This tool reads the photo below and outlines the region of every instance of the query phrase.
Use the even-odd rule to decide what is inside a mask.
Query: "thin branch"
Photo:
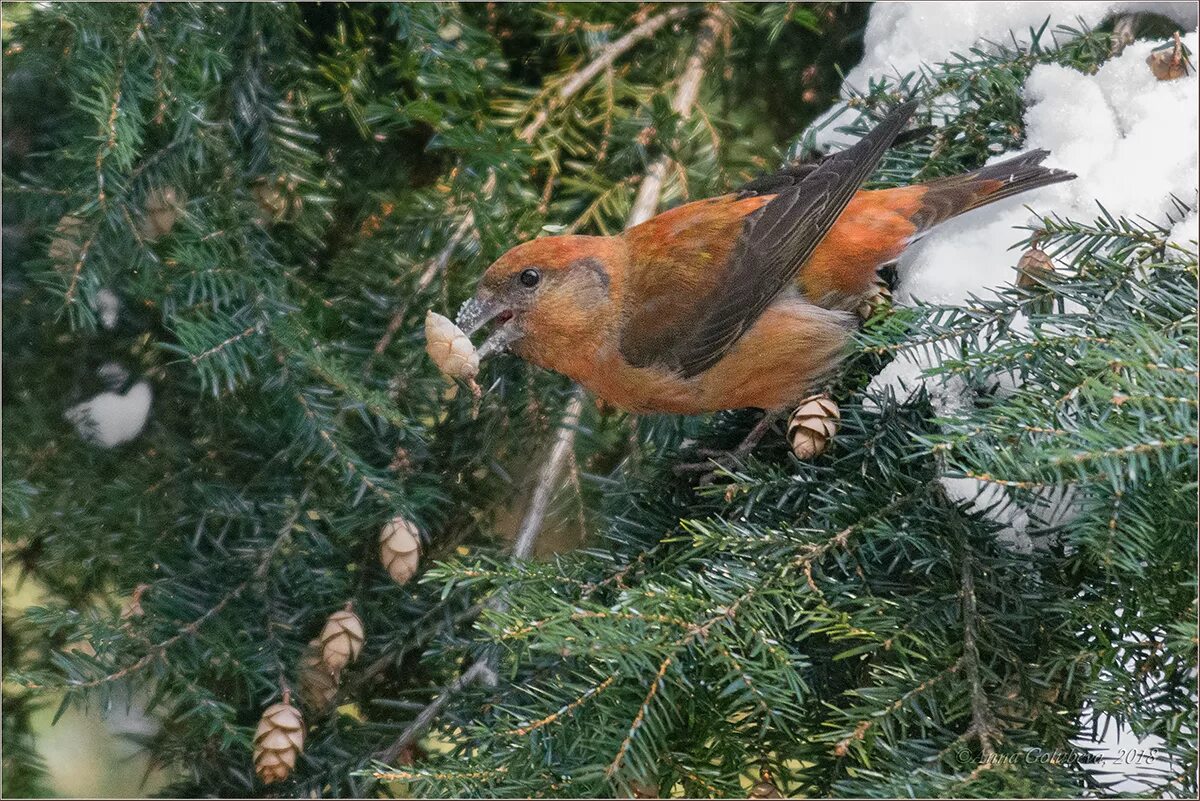
[[[261,330],[259,323],[255,323],[239,333],[231,336],[222,342],[200,353],[190,357],[190,361],[194,365],[221,352],[229,346]]]
[[[145,2],[140,8],[138,21],[120,53],[115,70],[114,89],[111,99],[109,112],[106,123],[101,130],[103,144],[98,148],[95,163],[95,170],[97,178],[98,201],[101,206],[106,206],[105,181],[103,171],[104,160],[116,147],[117,134],[116,125],[123,93],[121,85],[124,80],[128,51],[146,26],[153,3]]]
[[[424,733],[444,707],[457,693],[477,680],[494,675],[487,657],[480,657],[469,668],[443,689],[435,699],[423,709],[398,738],[384,751],[379,756],[380,761],[389,764],[395,760],[404,749]]]
[[[566,455],[573,446],[583,401],[583,389],[576,387],[554,436],[554,444],[547,460],[540,471],[531,504],[522,523],[513,553],[515,558],[522,558],[530,552],[539,533],[552,492],[557,485],[566,462]],[[716,43],[729,20],[723,9],[715,5],[711,8],[701,26],[695,49],[685,64],[672,105],[674,110],[685,117],[689,115],[697,99],[705,64],[714,51]],[[662,183],[661,176],[655,182],[653,170],[659,165],[664,172],[668,162],[660,160],[653,165],[642,184],[626,224],[627,229],[640,224],[652,215],[661,198]]]
[[[978,615],[972,561],[969,555],[964,555],[962,570],[963,654],[961,659],[970,687],[972,721],[964,738],[972,737],[978,740],[982,757],[981,762],[987,764],[994,755],[993,742],[1000,737],[982,682],[979,669],[979,654],[977,645],[978,625]]]
[[[557,429],[550,453],[539,472],[532,500],[520,527],[512,553],[514,559],[525,559],[530,555],[541,528],[552,496],[572,449],[583,404],[583,389],[577,386],[572,393]]]
[[[696,48],[687,61],[672,103],[672,110],[685,120],[689,119],[698,96],[705,65],[710,58],[730,21],[725,12],[717,4],[710,8],[698,34]],[[640,187],[629,217],[627,228],[639,224],[652,216],[661,197],[662,187],[671,159],[665,152],[650,167]]]
[[[333,454],[342,464],[349,474],[357,477],[368,488],[389,502],[393,502],[393,494],[370,478],[365,472],[357,466],[352,458],[343,452],[343,448],[321,422],[312,406],[304,396],[302,392],[297,391],[295,395],[304,415]]]
[[[646,695],[643,700],[625,738],[622,742],[614,759],[606,769],[606,775],[612,777],[619,768],[638,730],[644,722],[648,711],[661,686],[666,673],[674,659],[674,651],[662,661]]]
[[[548,107],[538,112],[533,121],[522,130],[518,138],[526,142],[531,142],[538,131],[548,121],[550,112],[562,106],[616,60],[639,42],[653,35],[668,22],[683,16],[693,10],[688,5],[679,5],[649,19],[637,26],[615,41],[605,46],[597,57],[566,80]]]
[[[514,736],[524,736],[554,722],[563,717],[570,714],[589,699],[599,694],[612,685],[618,674],[614,672],[601,682],[591,687],[580,696],[547,716],[524,726],[504,732],[505,735]]]
[[[425,291],[437,276],[445,271],[449,265],[451,257],[459,245],[475,228],[475,217],[473,211],[468,209],[443,248],[429,263],[418,282],[417,290],[407,295],[407,300],[392,314],[384,333],[374,347],[372,353],[365,363],[362,370],[363,376],[367,375],[374,361],[383,354],[392,341],[402,325],[409,309],[411,298],[418,296]],[[496,180],[493,172],[481,187],[485,197],[490,195],[495,186]]]
[[[445,270],[449,263],[452,254],[459,244],[474,227],[474,213],[469,209],[443,249],[430,263],[418,282],[417,293],[423,292],[432,282],[437,275]],[[489,189],[494,187],[495,180],[493,175],[485,183],[483,191],[485,195],[490,194]]]

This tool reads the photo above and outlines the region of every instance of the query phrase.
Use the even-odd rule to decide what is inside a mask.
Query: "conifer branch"
[[[255,570],[251,576],[228,591],[211,607],[200,616],[183,626],[172,636],[151,647],[147,654],[132,664],[115,672],[90,681],[74,683],[67,682],[66,688],[72,690],[85,690],[122,679],[145,668],[166,654],[169,649],[182,640],[194,636],[205,623],[217,616],[253,584],[265,580],[271,564],[282,546],[291,537],[293,527],[308,496],[307,489],[295,504],[295,509],[281,528],[276,538],[264,552]]]
[[[973,573],[973,562],[969,554],[964,552],[961,565],[962,577],[962,591],[963,645],[962,663],[969,684],[971,704],[971,724],[962,739],[974,738],[979,742],[983,764],[988,764],[994,755],[994,743],[1001,737],[980,676],[980,657],[978,645],[978,612]]]
[[[231,345],[248,337],[257,332],[261,331],[261,325],[257,323],[248,327],[242,331],[229,337],[220,343],[200,353],[190,357],[190,362],[194,365],[206,359],[216,355],[222,352]]]
[[[523,736],[551,724],[565,716],[569,715],[588,700],[602,692],[612,685],[619,674],[614,672],[597,684],[591,687],[580,696],[549,715],[527,725],[505,731],[506,736]]]
[[[596,77],[639,42],[651,36],[667,23],[691,12],[691,6],[679,5],[651,18],[637,26],[619,39],[604,47],[598,56],[566,80],[548,107],[540,110],[533,120],[518,135],[519,140],[530,143],[549,119],[550,113],[567,103]],[[453,252],[475,227],[474,210],[467,209],[443,249],[431,260],[418,282],[418,294],[426,289],[439,274],[445,271]],[[402,325],[407,308],[406,303],[389,321],[384,334],[375,346],[372,359],[383,354]],[[495,185],[494,174],[485,185],[484,194],[488,193],[488,184]],[[370,366],[370,359],[364,369]]]
[[[356,463],[355,458],[344,452],[344,448],[318,418],[316,411],[301,391],[297,391],[293,394],[299,404],[304,415],[333,455],[340,461],[349,474],[355,476],[368,488],[390,503],[394,497],[393,493],[369,477]]]
[[[114,87],[110,99],[107,120],[101,131],[102,143],[98,149],[95,161],[95,168],[98,195],[97,199],[102,208],[106,205],[105,181],[103,171],[103,165],[106,158],[117,145],[117,134],[116,125],[123,93],[122,89],[129,49],[146,26],[153,3],[145,2],[140,7],[138,21],[120,53],[114,73]]]

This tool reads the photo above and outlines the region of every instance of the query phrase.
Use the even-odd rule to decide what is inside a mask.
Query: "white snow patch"
[[[67,410],[64,417],[72,423],[83,438],[107,448],[111,448],[135,438],[144,428],[151,407],[152,392],[148,382],[140,381],[123,394],[104,392]]]
[[[1042,47],[1052,48],[1070,39],[1060,33],[1050,34],[1057,25],[1096,27],[1113,15],[1125,13],[1157,13],[1172,19],[1185,30],[1194,30],[1198,25],[1197,4],[1189,2],[921,2],[917,3],[880,3],[873,6],[864,35],[864,57],[847,75],[843,87],[843,97],[850,98],[852,89],[865,93],[871,79],[887,78],[894,81],[920,68],[952,60],[954,54],[969,58],[972,47],[995,53],[997,44],[1011,47],[1014,39],[1023,45],[1030,43],[1030,30],[1039,30],[1049,16],[1050,24],[1041,40]],[[816,135],[817,145],[849,144],[853,138],[833,130],[839,124],[847,124],[855,116],[840,104],[818,120],[814,126],[834,120]]]
[[[116,362],[110,361],[102,365],[97,371],[98,375],[107,387],[111,390],[115,390],[124,384],[129,379],[130,375],[129,371],[122,365]]]
[[[1013,283],[1018,253],[1007,248],[1025,235],[1021,228],[1039,222],[1024,206],[1088,223],[1099,214],[1098,201],[1115,216],[1146,217],[1171,228],[1170,240],[1185,245],[1200,238],[1200,219],[1194,211],[1180,221],[1174,198],[1196,204],[1199,163],[1197,141],[1200,137],[1200,83],[1195,72],[1177,81],[1157,81],[1144,61],[1159,42],[1139,40],[1090,76],[1055,64],[1035,67],[1025,86],[1027,140],[1019,152],[1045,147],[1051,153],[1045,164],[1076,172],[1076,180],[1025,193],[945,223],[901,256],[895,298],[900,306],[919,301],[957,305]],[[1053,11],[1053,23],[1074,23],[1076,15],[1095,26],[1109,13],[1129,10],[1162,12],[1192,29],[1196,26],[1196,4],[1063,3],[1050,7],[1037,3],[927,3],[919,4],[878,4],[871,10],[865,60],[848,75],[847,85],[865,89],[868,77],[896,76],[988,40],[1004,42],[1011,27],[1019,40]],[[956,342],[902,352],[871,381],[865,406],[875,406],[870,396],[889,392],[903,402],[924,384],[938,415],[952,416],[954,406],[967,400],[960,382],[921,378],[921,373],[958,351]],[[1052,490],[1038,510],[998,505],[988,515],[1009,527],[1004,536],[1019,551],[1035,545],[1024,531],[1032,524],[1061,523],[1078,513],[1077,505],[1052,496]],[[974,501],[979,509],[995,503],[995,488],[970,479],[949,479],[946,487],[953,497]],[[1020,389],[1017,375],[995,376],[1004,394]],[[1195,30],[1182,38],[1191,52],[1198,52]],[[991,163],[1013,157],[1013,152],[993,155]],[[1022,319],[1012,322],[1019,331],[1028,324]]]
[[[1017,228],[1038,222],[1023,206],[1086,222],[1098,215],[1097,200],[1114,215],[1137,219],[1143,215],[1166,225],[1177,214],[1173,197],[1194,202],[1200,159],[1196,143],[1200,135],[1200,83],[1195,72],[1176,81],[1157,81],[1144,62],[1157,43],[1147,41],[1131,44],[1120,57],[1109,61],[1091,76],[1054,64],[1034,68],[1025,87],[1027,140],[1022,151],[1045,147],[1052,152],[1045,164],[1075,171],[1078,179],[1029,192],[950,221],[909,249],[900,259],[896,302],[902,305],[917,299],[944,304],[963,304],[971,295],[1012,284],[1018,255],[1006,248],[1023,235]],[[907,397],[917,386],[912,363],[883,370],[872,383],[875,390],[888,383],[899,397]],[[1171,240],[1182,242],[1198,238],[1195,211],[1172,227]],[[916,354],[919,366],[932,367],[939,360],[937,352]],[[1196,53],[1198,36],[1195,30],[1184,37],[1185,44]],[[1011,157],[1010,153],[997,155],[992,162]]]
[[[1194,210],[1173,227],[1168,238],[1169,242],[1185,247],[1195,248],[1200,239],[1200,215]],[[1199,204],[1193,199],[1193,208],[1196,208]]]
[[[120,305],[119,297],[108,288],[102,288],[97,293],[95,299],[95,306],[98,313],[103,327],[110,330],[114,328],[118,320]]]

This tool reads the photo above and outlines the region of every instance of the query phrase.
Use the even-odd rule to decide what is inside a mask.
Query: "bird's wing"
[[[784,182],[769,187],[775,194],[767,203],[756,197],[728,201],[759,205],[743,217],[732,248],[717,241],[684,246],[688,251],[698,247],[708,257],[711,250],[729,250],[729,256],[698,278],[690,274],[691,285],[672,285],[671,276],[659,275],[655,279],[663,298],[631,313],[621,335],[621,351],[633,365],[661,364],[686,378],[698,375],[713,366],[752,325],[778,295],[788,287],[914,112],[917,101],[910,101],[897,107],[873,130],[851,148],[824,158],[814,167],[805,164]],[[710,226],[704,229],[714,240],[721,236],[721,226]],[[635,278],[631,302],[642,302]],[[659,233],[678,233],[655,229]]]
[[[752,179],[735,190],[735,197],[739,199],[754,195],[775,194],[783,189],[797,184],[828,160],[838,154],[812,154],[801,156],[799,160],[787,164],[774,172]],[[894,137],[890,147],[895,148],[914,142],[929,136],[938,130],[935,126],[922,126],[901,132]]]

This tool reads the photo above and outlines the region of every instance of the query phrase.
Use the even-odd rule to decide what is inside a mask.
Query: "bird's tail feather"
[[[955,216],[1026,191],[1074,179],[1076,175],[1067,171],[1040,166],[1042,161],[1050,154],[1048,150],[1038,149],[964,174],[932,180],[922,185],[927,189],[921,201],[921,209],[910,219],[917,227],[918,233],[924,232]]]

